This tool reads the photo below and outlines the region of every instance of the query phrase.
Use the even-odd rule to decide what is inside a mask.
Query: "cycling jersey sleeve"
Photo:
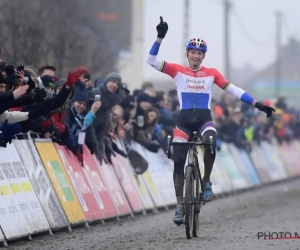
[[[166,74],[167,74],[173,78],[175,77],[178,71],[177,68],[177,64],[172,64],[168,63],[165,61],[157,58],[158,50],[159,52],[160,43],[156,42],[155,42],[152,47],[149,53],[147,63],[157,70]]]
[[[221,73],[215,69],[214,74],[214,80],[216,85],[225,91],[231,93],[242,101],[250,105],[252,105],[254,98],[252,97],[246,92],[242,89],[227,81]]]

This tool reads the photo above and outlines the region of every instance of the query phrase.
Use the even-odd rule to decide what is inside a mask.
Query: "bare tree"
[[[113,46],[115,41],[111,38],[119,31],[111,24],[96,25],[97,15],[101,6],[97,0],[87,4],[87,1],[81,0],[64,1],[58,0],[31,0],[25,2],[21,0],[1,0],[0,17],[0,46],[3,52],[3,59],[9,63],[16,65],[20,63],[34,65],[36,68],[46,64],[56,65],[58,76],[65,76],[67,72],[81,65],[86,66],[94,75],[103,75],[111,71],[118,60],[119,46]]]

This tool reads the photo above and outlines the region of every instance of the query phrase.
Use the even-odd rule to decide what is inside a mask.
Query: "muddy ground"
[[[48,250],[107,249],[116,250],[120,249],[143,250],[151,249],[162,250],[202,249],[209,250],[251,250],[256,249],[269,250],[300,250],[300,239],[274,240],[268,240],[258,239],[257,234],[261,232],[288,232],[300,234],[300,179],[255,190],[225,198],[217,199],[205,205],[201,213],[200,237],[189,240],[186,239],[184,226],[178,227],[173,224],[172,219],[174,210],[160,212],[156,214],[149,214],[145,216],[137,216],[133,219],[129,218],[122,218],[120,222],[114,221],[108,222],[104,225],[98,224],[92,225],[87,229],[83,227],[76,228],[70,233],[63,231],[55,233],[54,236],[42,235],[34,237],[32,241],[25,241],[9,242],[9,249],[20,250]]]

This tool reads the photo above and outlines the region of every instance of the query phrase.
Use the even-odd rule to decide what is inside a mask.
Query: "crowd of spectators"
[[[251,151],[251,146],[252,142],[256,142],[258,144],[264,140],[270,142],[275,139],[280,145],[283,141],[290,142],[291,138],[300,139],[300,111],[289,107],[286,103],[285,98],[281,97],[277,99],[264,100],[264,104],[275,108],[275,112],[271,118],[266,118],[266,115],[253,107],[241,102],[226,92],[222,97],[222,101],[218,103],[214,100],[212,103],[213,119],[218,132],[218,143],[220,146],[220,141],[234,143],[238,148],[242,148],[248,151]]]
[[[132,154],[131,142],[135,141],[151,152],[155,153],[162,149],[166,152],[167,142],[167,136],[172,134],[179,112],[179,104],[176,90],[171,90],[167,93],[156,90],[153,84],[149,82],[143,83],[140,89],[130,91],[118,73],[112,72],[101,78],[94,80],[90,78],[90,72],[86,67],[80,66],[75,69],[64,78],[55,75],[56,68],[50,65],[44,66],[37,70],[31,66],[21,66],[15,67],[0,60],[0,144],[3,148],[21,133],[35,132],[42,138],[51,138],[54,142],[65,146],[77,156],[79,162],[83,163],[83,150],[82,145],[86,144],[92,154],[96,155],[100,162],[112,163],[112,155],[120,154],[124,157],[128,157]],[[264,114],[241,102],[229,94],[225,92],[220,103],[212,99],[211,108],[214,121],[218,134],[217,148],[221,146],[221,141],[233,143],[238,147],[250,150],[252,141],[270,140],[275,137],[279,143],[295,138],[300,139],[300,123],[299,114],[293,109],[288,108],[283,97],[276,101],[267,100],[264,104],[276,107],[276,113],[271,119],[267,119]],[[122,139],[125,145],[125,149],[118,146],[115,139]]]

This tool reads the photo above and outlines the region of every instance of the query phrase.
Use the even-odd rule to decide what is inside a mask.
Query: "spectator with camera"
[[[101,163],[103,158],[104,152],[104,139],[106,135],[106,127],[108,122],[112,107],[120,103],[122,99],[122,97],[119,91],[120,90],[120,86],[122,82],[121,76],[115,72],[111,72],[105,77],[104,82],[97,87],[89,91],[89,95],[90,99],[95,99],[95,95],[102,99],[101,100],[102,105],[97,112],[95,120],[93,124],[98,143],[98,149],[99,155],[96,155]]]
[[[91,146],[91,144],[97,145],[96,138],[94,133],[92,124],[96,117],[97,112],[101,106],[101,102],[99,101],[94,102],[91,108],[91,111],[87,111],[89,101],[89,97],[84,84],[82,83],[76,90],[73,97],[71,101],[72,103],[69,111],[65,119],[65,123],[70,130],[69,136],[66,140],[66,145],[73,153],[77,155],[79,161],[83,164],[83,150],[82,145],[87,144],[90,148],[91,152],[95,152],[97,149]]]

